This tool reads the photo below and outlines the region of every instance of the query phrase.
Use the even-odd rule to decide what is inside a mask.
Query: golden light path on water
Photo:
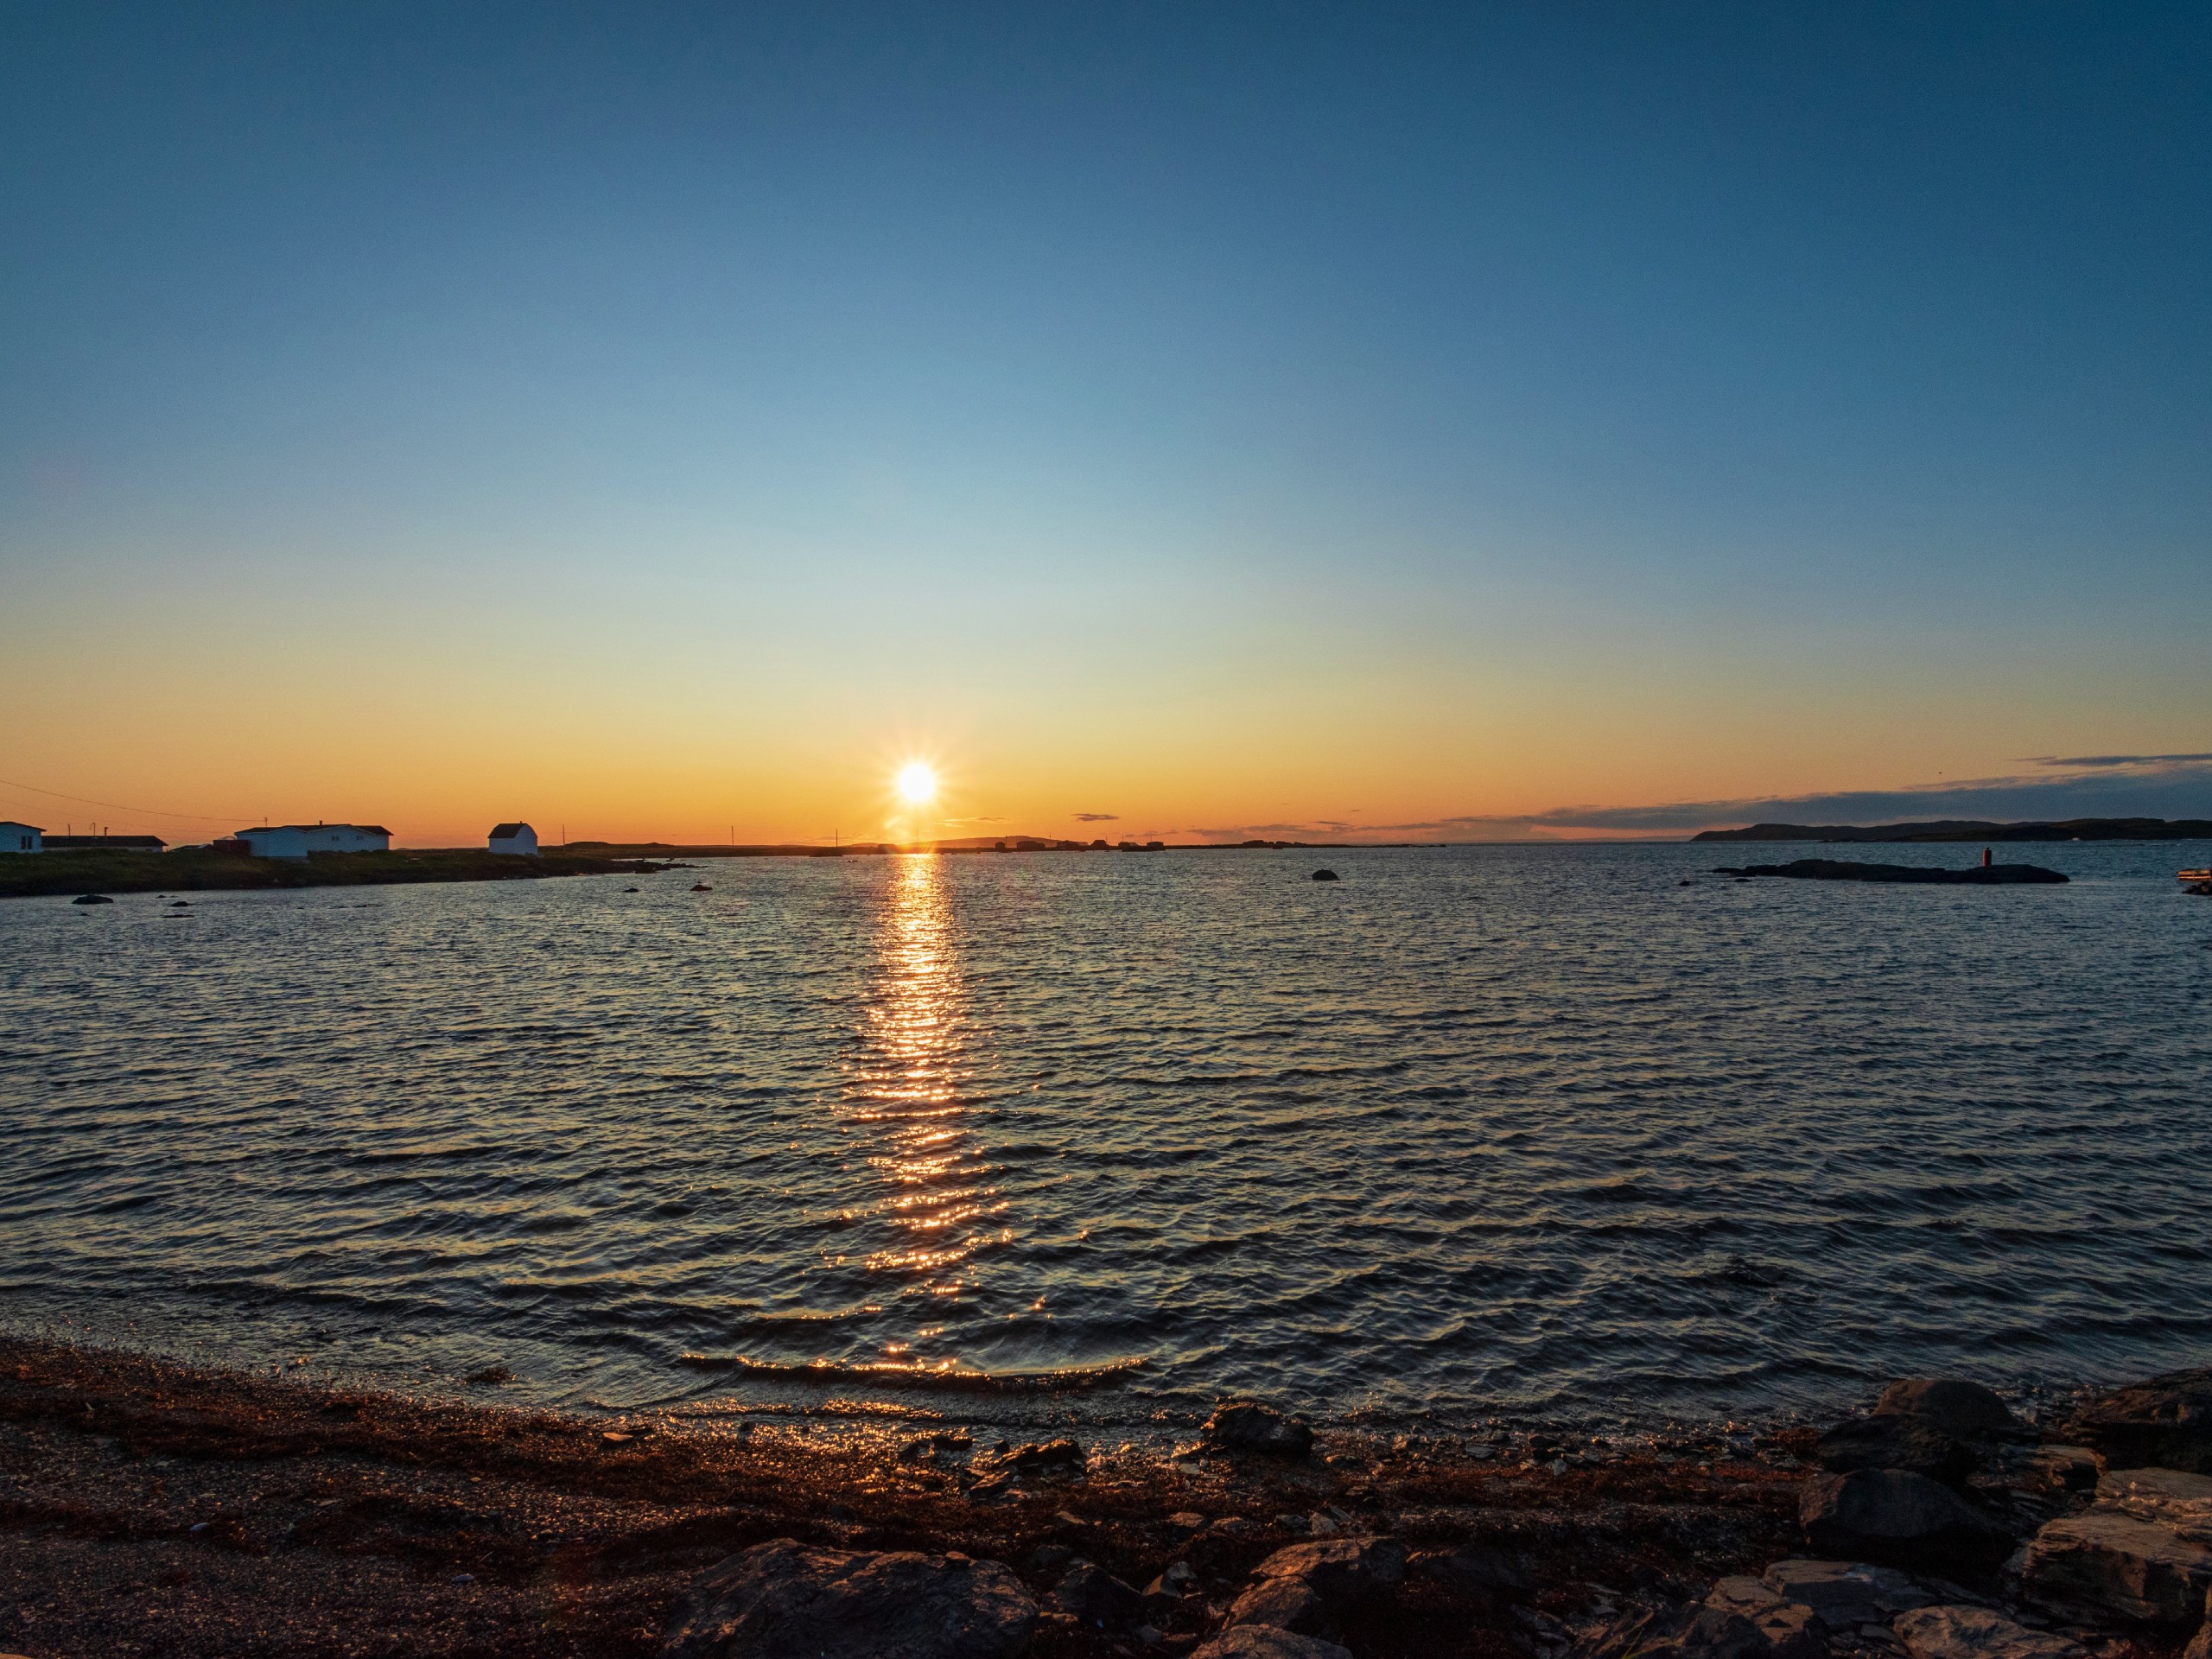
[[[893,1223],[895,1240],[864,1258],[868,1271],[901,1281],[901,1294],[957,1298],[974,1285],[971,1261],[978,1249],[1002,1235],[990,1223],[1005,1204],[993,1186],[982,1149],[967,1126],[963,1090],[974,1073],[966,1049],[965,1003],[948,883],[937,855],[907,855],[895,860],[877,926],[875,984],[863,1020],[863,1055],[848,1083],[846,1111],[873,1144],[863,1161],[882,1183],[881,1211]],[[893,1342],[885,1350],[893,1360],[912,1363],[910,1343]]]

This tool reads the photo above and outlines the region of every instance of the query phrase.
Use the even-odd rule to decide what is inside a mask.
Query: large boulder
[[[1893,1568],[1861,1561],[1794,1559],[1771,1564],[1760,1580],[1781,1602],[1807,1605],[1832,1630],[1848,1631],[1867,1624],[1885,1624],[1901,1612],[1923,1606],[1934,1599],[1904,1573]]]
[[[722,1561],[694,1582],[663,1643],[664,1659],[1014,1659],[1027,1643],[1038,1610],[1019,1581],[1002,1565],[956,1554],[853,1552],[812,1548],[786,1538],[763,1543]]]
[[[1996,1393],[1978,1383],[1956,1379],[1916,1378],[1893,1382],[1884,1391],[1874,1408],[1874,1415],[1912,1418],[1936,1433],[1961,1440],[2006,1436],[2022,1432],[2022,1426]]]
[[[2123,1467],[2162,1466],[2191,1472],[2212,1473],[2212,1370],[2195,1370],[2164,1374],[2113,1391],[2090,1402],[2066,1427],[2069,1440],[2102,1453],[2112,1465]]]
[[[1303,1632],[1330,1627],[1352,1608],[1403,1580],[1407,1559],[1404,1545],[1396,1540],[1337,1538],[1288,1547],[1268,1556],[1254,1571],[1255,1583],[1237,1599],[1230,1611],[1230,1624],[1268,1624]]]
[[[1812,1456],[1826,1471],[1842,1474],[1863,1469],[1899,1469],[1918,1473],[1954,1487],[1962,1484],[1980,1461],[1970,1446],[1923,1419],[1899,1412],[1846,1421],[1827,1431],[1813,1445]]]
[[[1311,1633],[1320,1630],[1330,1617],[1328,1606],[1311,1586],[1298,1579],[1266,1579],[1245,1590],[1230,1606],[1227,1621],[1231,1627],[1248,1624],[1268,1626],[1303,1633]]]
[[[2108,1510],[2056,1519],[2041,1529],[2025,1551],[2021,1571],[2022,1597],[2061,1616],[2093,1623],[2120,1621],[2186,1631],[2202,1617],[2212,1583],[2212,1548],[2183,1538],[2169,1527]]]
[[[1296,1579],[1310,1584],[1332,1606],[1348,1606],[1379,1590],[1395,1586],[1403,1580],[1407,1554],[1403,1543],[1394,1538],[1337,1538],[1286,1547],[1268,1556],[1254,1571],[1259,1579]]]
[[[1260,1452],[1302,1457],[1310,1453],[1314,1434],[1309,1425],[1258,1402],[1239,1402],[1219,1406],[1201,1429],[1200,1443],[1212,1451]]]
[[[1923,1475],[1895,1470],[1863,1470],[1808,1482],[1801,1501],[1800,1519],[1812,1548],[1829,1554],[1903,1565],[1917,1570],[1932,1566],[1986,1567],[2001,1560],[2012,1550],[2011,1538],[2005,1529],[1948,1488]]]
[[[2109,1469],[2095,1483],[2095,1506],[2169,1527],[2185,1540],[2212,1546],[2212,1476],[2166,1469]]]
[[[2082,1659],[2083,1650],[2076,1642],[2051,1633],[2031,1630],[1988,1609],[1972,1606],[1931,1606],[1904,1613],[1891,1626],[1911,1659]]]
[[[1189,1659],[1352,1659],[1349,1650],[1335,1643],[1270,1625],[1235,1626],[1195,1649]]]

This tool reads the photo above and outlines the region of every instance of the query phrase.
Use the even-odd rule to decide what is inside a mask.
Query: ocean
[[[1941,1370],[2033,1391],[2208,1361],[2212,1329],[2212,906],[2173,880],[2203,844],[2078,843],[2000,849],[2068,872],[2068,887],[1970,888],[1726,880],[1713,866],[1839,849],[1654,844],[734,860],[639,877],[0,903],[0,1319],[11,1327],[404,1387],[576,1408],[945,1409],[1172,1435],[1233,1392],[1340,1422],[1441,1426],[1486,1418],[1596,1424],[1814,1412],[1862,1398],[1890,1376]],[[1919,845],[1841,855],[1962,865],[1979,848]]]

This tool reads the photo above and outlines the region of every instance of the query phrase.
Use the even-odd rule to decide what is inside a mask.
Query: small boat
[[[2179,873],[2179,879],[2183,883],[2183,891],[2193,895],[2212,896],[2212,868],[2190,870],[2185,869]]]
[[[2178,879],[2184,883],[2212,880],[2212,868],[2203,869],[2183,869],[2178,873]]]

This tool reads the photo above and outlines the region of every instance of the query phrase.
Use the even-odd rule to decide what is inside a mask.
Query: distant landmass
[[[2138,841],[2212,838],[2212,820],[2169,820],[2139,818],[2089,818],[2050,822],[1998,823],[1974,821],[1936,821],[1870,826],[1760,823],[1737,830],[1706,830],[1691,838],[1697,842],[1844,842]]]

